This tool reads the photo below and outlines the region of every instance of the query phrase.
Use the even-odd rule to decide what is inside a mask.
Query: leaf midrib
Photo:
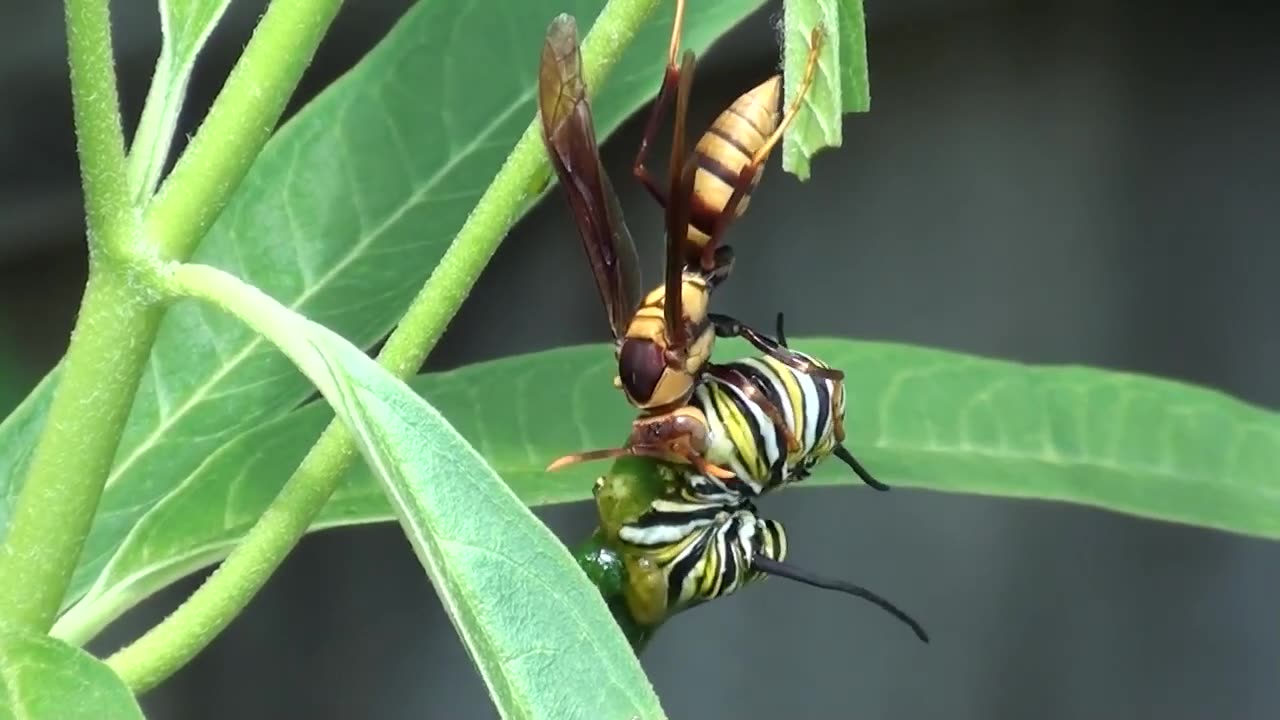
[[[504,122],[518,109],[533,99],[532,89],[521,93],[459,152],[449,159],[434,175],[415,191],[381,223],[372,231],[364,235],[349,251],[312,285],[285,306],[295,311],[312,298],[358,257],[360,253],[417,204],[466,158],[473,154],[489,137]],[[264,342],[260,336],[254,335],[250,341],[191,395],[136,446],[134,450],[119,463],[107,479],[106,487],[110,488],[170,429],[203,400],[213,388],[243,362]]]

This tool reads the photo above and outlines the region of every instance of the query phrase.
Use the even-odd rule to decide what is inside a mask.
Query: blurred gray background
[[[845,147],[817,158],[812,183],[801,184],[772,166],[732,239],[742,261],[717,302],[759,325],[785,309],[793,335],[824,334],[903,341],[1028,361],[1086,363],[1157,374],[1215,386],[1265,406],[1280,407],[1280,282],[1280,100],[1275,93],[1280,8],[1265,2],[1003,2],[974,0],[868,0],[874,112],[845,120]],[[1280,593],[1280,545],[1065,506],[899,490],[870,504],[859,491],[822,489],[772,497],[768,512],[790,524],[796,561],[862,582],[891,597],[924,621],[936,641],[925,647],[885,616],[845,599],[776,580],[679,617],[661,632],[642,660],[674,718],[1275,718],[1280,699],[1276,598]],[[247,611],[205,654],[144,700],[151,718],[487,718],[495,714],[434,594],[396,527],[383,525],[309,537]],[[59,3],[5,3],[0,13],[0,351],[16,364],[17,386],[29,387],[62,353],[82,286],[85,262]],[[435,368],[568,343],[604,340],[602,314],[562,202],[553,197],[516,227],[428,365]],[[777,56],[771,26],[780,10],[774,2],[732,33],[706,59],[694,99],[698,126],[768,73]],[[356,61],[408,6],[407,0],[349,2],[319,54],[294,107]],[[114,5],[127,114],[136,117],[159,44],[153,1],[117,0]],[[208,104],[264,3],[238,0],[197,73],[184,131]],[[660,216],[626,173],[643,119],[636,117],[604,146],[637,238],[657,238]],[[190,579],[128,616],[94,647],[112,649],[158,619],[197,584]],[[564,539],[577,540],[592,526],[591,508],[582,504],[539,511]],[[657,242],[644,245],[648,271],[656,269]]]

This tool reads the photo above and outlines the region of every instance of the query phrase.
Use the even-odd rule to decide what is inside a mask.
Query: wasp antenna
[[[890,490],[890,486],[884,484],[874,478],[854,457],[847,448],[837,443],[833,452],[834,455],[848,465],[865,484],[879,491],[886,491]]]
[[[923,642],[929,643],[928,634],[918,622],[884,598],[863,587],[842,581],[824,578],[767,557],[757,555],[752,561],[752,567],[759,572],[799,582],[814,587],[842,592],[871,602],[909,626],[917,637]]]
[[[779,345],[785,348],[789,348],[784,329],[784,315],[781,311],[777,313],[776,320],[776,339]]]
[[[546,468],[546,472],[552,472],[572,464],[596,460],[615,458],[635,454],[630,448],[615,448],[583,452],[564,456],[554,461]]]

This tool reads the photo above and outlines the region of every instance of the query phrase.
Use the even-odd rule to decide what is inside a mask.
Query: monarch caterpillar
[[[689,482],[701,487],[697,494],[754,497],[786,484],[805,479],[819,462],[832,454],[844,461],[867,486],[883,491],[890,489],[871,475],[844,445],[845,390],[843,381],[805,368],[830,369],[825,363],[787,346],[782,312],[777,315],[777,340],[761,336],[765,341],[787,351],[799,367],[768,354],[718,365],[716,373],[702,376],[687,404],[660,418],[638,418],[626,443],[620,448],[593,451],[576,456],[575,460],[630,456],[654,457],[698,470],[689,474]],[[679,452],[670,452],[656,436],[662,436],[673,418],[690,440],[693,451],[718,470],[711,473]]]
[[[594,488],[605,543],[615,553],[611,559],[620,564],[623,576],[618,591],[630,619],[646,634],[676,613],[727,595],[770,574],[821,588],[838,591],[868,600],[908,625],[923,642],[929,638],[919,623],[885,599],[863,587],[809,573],[786,563],[788,543],[783,524],[760,516],[749,497],[723,491],[709,478],[692,476],[669,465],[657,465],[657,472],[625,468],[598,478]]]

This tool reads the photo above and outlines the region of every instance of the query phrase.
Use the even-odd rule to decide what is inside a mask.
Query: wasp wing
[[[688,340],[683,304],[683,273],[688,252],[688,229],[691,217],[695,174],[697,167],[693,154],[686,156],[686,132],[688,104],[695,70],[695,57],[693,51],[686,51],[682,60],[677,88],[674,125],[669,172],[669,195],[665,214],[666,236],[664,319],[670,348],[684,348]]]
[[[641,283],[638,255],[620,209],[616,196],[600,162],[583,72],[575,19],[563,14],[554,19],[547,31],[540,63],[538,99],[544,142],[573,214],[615,337],[622,337],[638,305]]]

